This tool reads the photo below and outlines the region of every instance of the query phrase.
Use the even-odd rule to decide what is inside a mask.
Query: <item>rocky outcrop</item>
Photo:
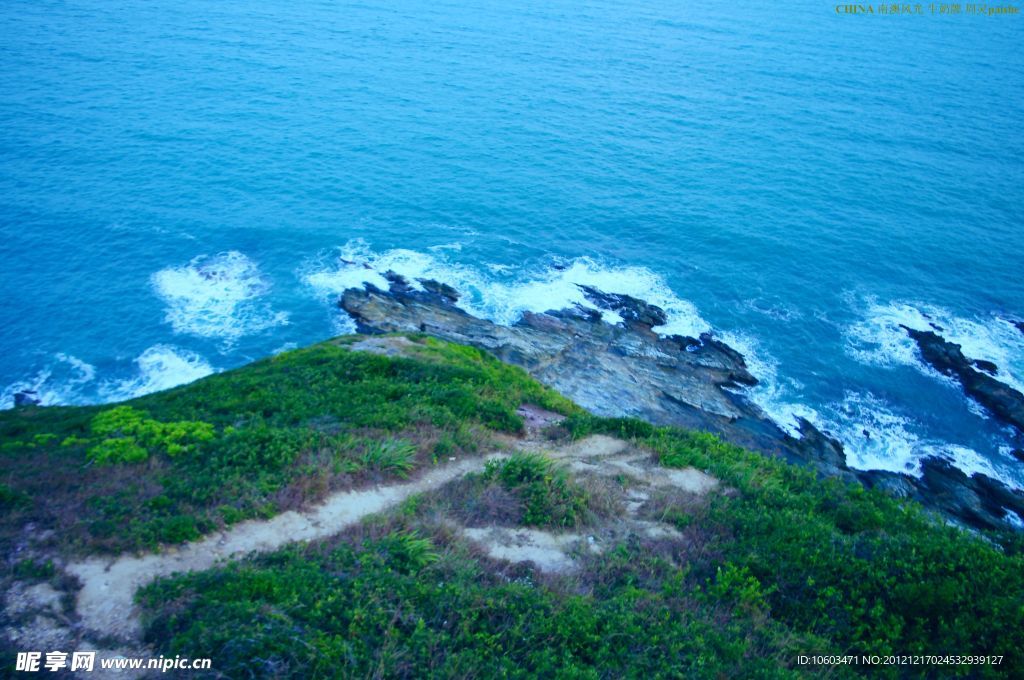
[[[35,406],[40,404],[41,400],[37,392],[33,390],[27,390],[14,393],[14,403],[15,407]]]
[[[917,344],[923,359],[942,374],[955,378],[962,386],[966,394],[974,399],[1000,420],[1015,427],[1019,432],[1024,433],[1024,394],[993,377],[998,371],[998,367],[990,361],[975,362],[965,357],[959,344],[949,342],[933,331],[922,331],[902,326]],[[975,366],[984,370],[976,370]]]
[[[607,416],[634,416],[659,424],[677,424],[723,434],[744,445],[782,455],[795,452],[797,440],[789,438],[754,405],[737,393],[736,388],[757,384],[738,351],[706,334],[698,339],[680,336],[661,337],[651,327],[665,322],[664,311],[628,296],[606,295],[591,288],[584,293],[603,308],[619,315],[625,322],[620,325],[605,324],[599,311],[578,307],[541,313],[526,313],[514,326],[506,327],[469,315],[455,305],[457,297],[432,282],[424,282],[423,290],[414,290],[406,281],[392,281],[388,292],[372,286],[344,291],[340,305],[355,319],[359,332],[423,332],[449,340],[486,349],[504,361],[519,366],[594,413]]]
[[[484,349],[506,362],[522,367],[539,380],[597,415],[614,417],[633,416],[658,425],[671,425],[712,432],[737,445],[808,467],[822,476],[837,477],[875,487],[901,498],[914,498],[954,520],[975,527],[1007,527],[1006,510],[1018,508],[1024,518],[1024,495],[982,475],[967,476],[939,458],[925,464],[928,472],[921,479],[883,471],[860,471],[847,468],[843,445],[805,420],[798,421],[801,437],[790,436],[744,395],[742,388],[758,384],[738,351],[707,333],[697,338],[675,335],[661,336],[652,329],[666,322],[665,310],[627,295],[613,294],[582,286],[584,297],[599,309],[579,307],[525,314],[513,326],[503,326],[472,316],[457,306],[458,292],[445,284],[421,279],[421,289],[389,271],[389,290],[370,285],[345,291],[338,305],[354,319],[361,333],[420,332]],[[611,312],[623,323],[607,324],[602,315]]]

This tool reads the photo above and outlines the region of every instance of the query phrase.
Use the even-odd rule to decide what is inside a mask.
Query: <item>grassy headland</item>
[[[569,416],[545,433],[553,447],[600,433],[624,440],[663,470],[695,468],[717,479],[724,491],[702,498],[684,494],[651,496],[642,507],[643,515],[672,529],[662,536],[626,534],[613,545],[573,555],[575,569],[551,572],[492,558],[456,527],[480,524],[589,532],[616,519],[615,494],[631,485],[628,475],[611,476],[610,489],[595,486],[540,454],[515,454],[327,539],[248,557],[214,569],[162,579],[139,591],[148,641],[160,653],[212,658],[219,677],[765,677],[874,674],[895,677],[925,675],[998,676],[1024,667],[1024,560],[1016,534],[978,534],[951,527],[915,505],[841,483],[724,443],[711,435],[649,425],[639,420],[596,418],[485,352],[415,336],[400,357],[351,351],[352,337],[289,352],[187,386],[110,407],[30,408],[0,413],[0,535],[7,557],[3,586],[25,580],[61,581],[60,561],[74,556],[147,550],[189,541],[239,522],[306,506],[339,489],[400,480],[453,458],[477,455],[524,430],[516,409],[525,402]],[[811,655],[1003,655],[1000,666],[801,667],[798,656]],[[27,556],[18,550],[27,528],[54,531]]]

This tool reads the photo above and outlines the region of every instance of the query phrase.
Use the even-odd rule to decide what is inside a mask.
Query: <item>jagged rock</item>
[[[1020,321],[1016,321],[1012,322],[1017,329],[1022,333],[1024,333],[1024,320],[1018,320]]]
[[[845,452],[839,442],[832,438],[827,436],[806,419],[798,417],[797,422],[801,437],[797,444],[797,448],[806,454],[806,459],[808,463],[816,464],[819,469],[826,472],[831,476],[847,471]]]
[[[41,400],[37,392],[33,390],[27,390],[14,393],[14,403],[15,407],[21,407],[39,405]]]
[[[989,410],[997,418],[1024,433],[1024,394],[987,374],[972,368],[972,362],[963,355],[960,345],[948,341],[932,331],[921,331],[902,326],[917,344],[923,359],[941,373],[956,378],[961,384],[965,392]]]
[[[446,298],[453,303],[458,301],[460,294],[450,285],[430,279],[419,278],[418,280],[427,291]]]
[[[858,472],[858,477],[866,486],[880,490],[895,498],[902,499],[919,498],[919,492],[916,480],[909,476],[901,473],[882,470],[870,470]]]
[[[413,289],[405,277],[391,270],[389,270],[383,274],[384,278],[388,281],[391,289],[394,290],[400,290],[404,292],[411,292]]]
[[[664,311],[635,298],[583,288],[592,304],[619,314],[627,323],[613,325],[605,322],[597,311],[579,306],[542,313],[527,312],[512,326],[503,326],[473,316],[456,306],[457,292],[435,282],[421,281],[424,291],[413,290],[404,279],[391,280],[388,292],[370,285],[345,291],[338,305],[353,317],[363,333],[420,332],[487,350],[505,362],[522,367],[539,380],[599,416],[634,416],[657,425],[671,425],[712,432],[731,443],[813,469],[816,473],[879,488],[899,498],[912,498],[960,523],[984,528],[1007,527],[1004,508],[1017,508],[1022,496],[997,481],[977,475],[970,477],[939,458],[925,464],[921,480],[894,472],[850,470],[842,444],[804,419],[797,421],[801,438],[791,437],[736,388],[757,383],[739,352],[707,333],[697,339],[676,335],[661,337],[650,329],[665,322]],[[964,358],[960,366],[992,381],[991,377],[974,371]]]
[[[994,528],[999,525],[987,517],[982,501],[965,473],[944,459],[934,457],[930,457],[922,461],[922,479],[928,490],[932,501],[939,507],[957,516],[967,519],[971,524]]]
[[[971,363],[974,367],[991,375],[996,375],[998,372],[998,366],[993,362],[986,360],[976,359],[971,361]]]
[[[1021,462],[1024,462],[1024,449],[1016,448],[1010,451],[1011,455]]]
[[[689,348],[672,338],[661,338],[643,327],[660,313],[646,308],[641,300],[618,298],[614,302],[634,311],[636,326],[614,326],[603,322],[599,313],[579,307],[539,314],[526,312],[511,328],[473,317],[451,304],[451,298],[430,292],[409,291],[400,281],[385,292],[371,287],[346,290],[339,305],[353,316],[359,329],[374,332],[426,332],[451,341],[482,347],[508,362],[525,368],[538,378],[597,414],[611,416],[633,415],[660,424],[676,423],[716,431],[746,429],[745,441],[765,439],[764,448],[779,449],[774,443],[786,437],[756,406],[725,388],[756,383],[738,352],[709,337]]]
[[[922,460],[922,484],[929,500],[933,505],[947,514],[963,519],[973,526],[994,529],[1004,529],[1008,527],[1005,519],[1007,511],[1012,511],[1024,517],[1024,493],[1010,488],[1000,482],[980,473],[976,473],[969,477],[947,460],[935,456]]]
[[[667,316],[664,310],[659,307],[625,294],[615,294],[605,293],[593,287],[585,285],[578,285],[588,300],[600,308],[616,312],[628,323],[636,323],[650,328],[654,326],[663,325],[667,322]]]

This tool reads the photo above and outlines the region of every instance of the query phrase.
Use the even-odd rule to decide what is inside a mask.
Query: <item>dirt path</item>
[[[83,583],[77,598],[76,610],[85,629],[103,635],[129,641],[138,639],[141,634],[139,612],[133,601],[135,591],[156,579],[174,573],[206,570],[221,561],[253,552],[269,552],[290,543],[326,538],[370,515],[394,506],[411,496],[440,486],[453,479],[483,467],[486,458],[464,460],[434,469],[415,481],[361,490],[334,493],[319,505],[302,512],[290,511],[267,520],[251,520],[236,525],[226,532],[161,553],[105,559],[92,558],[68,565],[67,569]]]
[[[488,460],[506,457],[508,452],[495,452],[484,456],[452,462],[430,470],[412,481],[332,494],[319,504],[301,512],[290,511],[266,520],[249,520],[226,531],[160,553],[89,559],[69,564],[65,570],[78,578],[82,586],[76,597],[73,621],[49,614],[36,620],[36,629],[22,631],[25,642],[50,638],[66,647],[74,639],[78,650],[96,649],[105,658],[116,655],[145,656],[149,652],[142,646],[140,612],[133,599],[138,589],[159,578],[176,573],[201,571],[255,552],[269,552],[295,542],[327,538],[369,516],[392,508],[413,495],[433,490],[468,473],[482,470]],[[514,562],[530,561],[543,571],[568,571],[574,569],[580,553],[598,553],[622,532],[638,532],[650,536],[679,536],[670,526],[637,517],[637,510],[656,488],[670,486],[701,496],[718,488],[718,481],[695,469],[669,470],[657,466],[649,455],[616,438],[598,435],[557,447],[539,437],[539,430],[557,415],[539,411],[529,414],[527,438],[506,440],[509,449],[542,452],[565,465],[577,475],[602,477],[624,476],[633,480],[623,502],[624,515],[610,527],[588,534],[505,527],[456,528],[467,539],[484,548],[493,557]],[[107,640],[106,650],[88,640]],[[116,677],[134,677],[131,672]],[[35,591],[26,591],[24,599]]]
[[[493,454],[479,458],[462,460],[431,470],[415,481],[335,493],[320,504],[302,512],[290,511],[266,520],[252,520],[241,523],[224,532],[163,552],[139,556],[129,555],[108,559],[92,558],[68,565],[67,571],[77,577],[82,585],[76,599],[76,611],[83,629],[128,642],[139,639],[142,632],[138,609],[133,601],[136,590],[157,579],[174,573],[206,570],[221,562],[253,552],[270,552],[290,543],[329,537],[370,515],[393,507],[413,495],[436,488],[467,473],[480,470],[488,460],[505,454]],[[657,474],[636,464],[637,453],[630,454],[627,442],[610,437],[598,435],[546,452],[553,458],[569,463],[571,469],[582,471],[587,468],[600,469],[603,474],[625,473],[648,486],[673,485],[703,493],[715,487],[716,481],[695,470],[658,470]],[[547,539],[552,545],[546,547],[549,552],[566,544],[568,537]],[[519,448],[544,448],[537,440],[519,441]]]
[[[720,489],[719,480],[694,468],[672,469],[657,466],[649,452],[636,449],[626,441],[605,435],[594,435],[551,450],[538,437],[519,442],[516,448],[541,452],[565,465],[578,479],[590,477],[606,478],[617,477],[629,480],[628,488],[620,491],[622,511],[620,515],[582,533],[534,528],[493,526],[478,528],[455,526],[462,536],[482,548],[493,558],[518,563],[529,562],[542,571],[553,573],[571,572],[579,567],[579,557],[588,554],[598,554],[632,534],[657,539],[682,539],[680,533],[668,523],[643,518],[639,512],[646,502],[661,489],[671,489],[698,498]]]

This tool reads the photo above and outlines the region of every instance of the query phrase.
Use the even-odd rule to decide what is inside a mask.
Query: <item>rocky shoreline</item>
[[[387,272],[388,290],[371,285],[345,290],[338,305],[354,319],[361,333],[420,332],[487,350],[502,360],[522,367],[542,383],[550,386],[599,416],[633,416],[658,425],[671,425],[713,432],[729,442],[814,469],[821,476],[837,477],[881,489],[900,498],[913,498],[955,522],[975,528],[1005,529],[1012,526],[1006,517],[1010,510],[1024,519],[1024,494],[980,473],[968,476],[944,459],[934,457],[923,460],[921,478],[885,471],[864,471],[848,468],[842,444],[807,421],[799,420],[800,438],[789,435],[743,394],[743,388],[758,384],[738,351],[707,333],[697,338],[675,335],[661,336],[652,329],[665,323],[665,311],[633,297],[580,287],[586,299],[602,311],[581,307],[526,314],[513,326],[503,326],[472,316],[458,306],[459,293],[448,284],[422,279],[418,287],[393,272]],[[607,314],[622,323],[607,323]]]
[[[958,380],[967,395],[973,398],[1002,422],[1014,427],[1018,433],[1024,434],[1024,394],[992,376],[998,375],[998,367],[990,361],[968,359],[961,350],[961,346],[946,340],[933,331],[923,331],[901,326],[917,344],[922,357],[926,362],[941,373]]]

